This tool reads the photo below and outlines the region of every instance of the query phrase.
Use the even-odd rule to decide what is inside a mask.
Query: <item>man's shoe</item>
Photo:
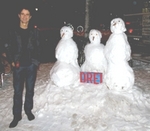
[[[22,118],[16,119],[18,118],[14,118],[12,122],[10,123],[9,128],[11,128],[16,127],[18,123],[21,119]]]
[[[33,120],[34,118],[35,120],[35,116],[31,113],[28,113],[27,116],[29,121]]]

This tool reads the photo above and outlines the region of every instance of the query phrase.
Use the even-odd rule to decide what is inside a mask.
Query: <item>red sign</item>
[[[98,84],[102,83],[102,73],[96,72],[80,72],[80,82],[85,83],[89,83]]]

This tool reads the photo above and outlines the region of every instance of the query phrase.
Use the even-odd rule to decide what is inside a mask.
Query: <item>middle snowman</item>
[[[89,37],[90,43],[87,44],[84,49],[85,56],[85,60],[81,67],[81,71],[86,72],[100,72],[104,74],[107,68],[107,63],[106,59],[104,55],[104,46],[101,42],[102,35],[100,31],[95,29],[91,29],[89,33]]]

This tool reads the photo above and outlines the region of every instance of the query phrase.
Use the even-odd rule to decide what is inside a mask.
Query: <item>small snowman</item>
[[[50,78],[54,83],[56,85],[60,87],[64,86],[68,86],[75,83],[75,82],[79,80],[79,76],[80,68],[77,61],[78,55],[78,49],[76,44],[72,37],[73,37],[73,29],[68,26],[63,26],[60,30],[60,34],[61,38],[56,47],[55,52],[55,56],[57,60],[52,68],[50,72]]]
[[[69,64],[73,65],[78,68],[79,68],[78,61],[77,62],[78,54],[78,49],[76,43],[73,39],[72,36],[73,38],[73,30],[72,28],[68,26],[63,26],[65,27],[62,27],[60,31],[61,39],[58,43],[58,46],[57,44],[55,55],[56,59],[62,62],[65,62]]]
[[[90,43],[87,44],[84,49],[85,56],[85,60],[81,67],[81,71],[88,72],[100,72],[104,74],[105,72],[107,67],[107,63],[106,59],[104,55],[104,46],[101,42],[102,35],[100,31],[95,29],[91,29],[89,33],[89,37]]]
[[[106,44],[104,51],[108,64],[108,66],[105,77],[105,81],[108,88],[114,90],[127,90],[132,88],[134,84],[134,74],[133,70],[129,65],[129,63],[128,63],[131,58],[131,49],[125,33],[124,33],[126,30],[124,21],[120,18],[116,18],[112,20],[110,24],[110,29],[112,33],[109,38]]]

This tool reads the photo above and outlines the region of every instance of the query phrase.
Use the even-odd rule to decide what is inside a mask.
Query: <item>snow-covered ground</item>
[[[126,91],[121,92],[113,91],[108,90],[104,84],[97,84],[99,85],[81,83],[78,81],[74,83],[74,85],[66,87],[58,87],[53,84],[50,80],[50,70],[55,63],[44,63],[40,65],[40,69],[38,72],[35,88],[34,103],[34,107],[33,112],[36,118],[32,121],[28,121],[28,120],[23,110],[22,119],[15,128],[9,128],[9,125],[13,118],[12,112],[13,96],[12,78],[12,74],[5,76],[5,83],[4,87],[0,89],[0,130],[3,131],[150,131],[150,65],[142,62],[134,61],[133,64],[133,68],[135,75],[135,83],[133,89]]]

